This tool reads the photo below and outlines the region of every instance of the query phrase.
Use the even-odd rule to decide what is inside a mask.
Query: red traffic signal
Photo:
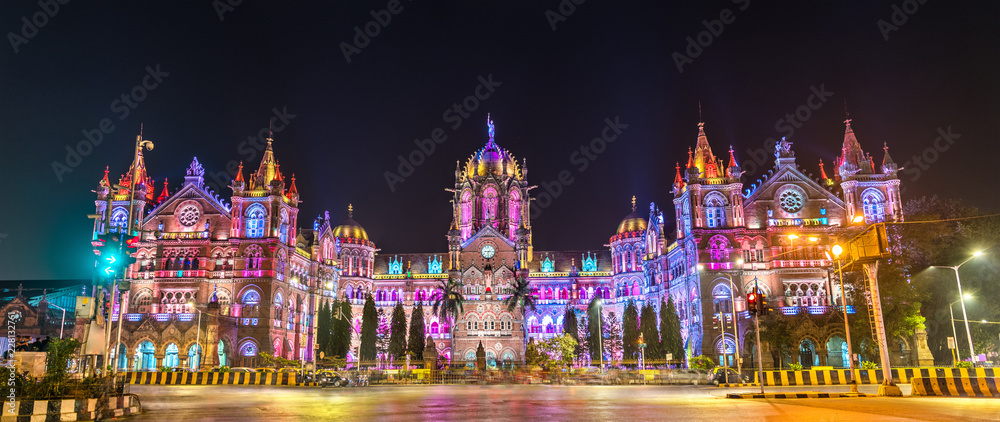
[[[758,309],[758,296],[755,292],[747,293],[747,308],[751,315],[756,314]]]
[[[140,241],[141,240],[139,236],[137,236],[126,239],[126,244],[128,248],[137,248]]]

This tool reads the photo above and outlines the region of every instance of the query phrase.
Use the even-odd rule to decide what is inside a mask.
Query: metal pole
[[[968,320],[965,303],[964,304],[964,300],[960,300],[962,310],[965,323],[965,327],[969,344],[970,356],[975,365],[977,355],[975,353],[970,330]],[[959,266],[953,267],[955,272],[958,289],[960,298],[964,298],[960,279],[959,270]]]
[[[725,313],[720,312],[718,313],[720,320],[720,328],[723,335],[723,339],[722,346],[723,356],[724,378],[726,383],[729,384],[728,369],[729,369],[727,349],[725,341]]]
[[[953,331],[953,338],[955,338],[956,346],[953,350],[955,351],[956,356],[956,360],[961,360],[959,350],[957,346],[957,333],[955,325],[955,321],[953,311],[953,306],[955,302],[952,302],[949,306],[949,311],[951,319],[950,320],[950,324]]]
[[[66,310],[63,308],[59,308],[62,309],[62,319],[60,333],[60,339],[64,338],[63,337],[64,330],[65,326],[65,320]]]
[[[742,356],[740,352],[737,316],[735,309],[735,303],[734,292],[735,286],[731,278],[730,281],[733,288],[731,290],[731,300],[733,324],[735,347],[735,351],[736,355],[735,358],[739,375],[742,376]]]
[[[762,363],[762,354],[760,337],[759,332],[759,315],[755,315],[754,319],[755,321],[755,328],[757,347],[758,373],[758,381],[761,390],[761,394],[765,393],[764,392],[764,377]]]
[[[853,349],[850,334],[846,301],[846,296],[843,276],[842,271],[842,263],[838,258],[838,275],[840,283],[843,317],[844,317],[846,341],[848,348],[848,354],[849,366],[851,377],[851,381],[850,388],[852,393],[857,393],[858,389],[855,376],[854,359]]]
[[[200,323],[202,312],[196,309],[198,313],[197,325],[196,340],[196,351],[198,363],[198,368],[193,368],[200,370],[201,364],[201,358],[202,352],[201,354],[200,335]]]
[[[120,294],[121,298],[119,302],[118,321],[117,338],[115,345],[115,357],[116,363],[113,366],[114,373],[117,373],[119,369],[117,363],[120,359],[118,353],[120,352],[121,336],[123,320],[123,314],[124,302],[125,296],[123,292],[119,292],[116,288],[116,291],[112,294]]]
[[[882,311],[880,294],[877,279],[878,261],[874,261],[876,262],[864,264],[865,271],[869,278],[869,285],[871,293],[871,304],[875,320],[876,338],[880,351],[884,379],[883,386],[895,386],[890,366],[888,345]]]

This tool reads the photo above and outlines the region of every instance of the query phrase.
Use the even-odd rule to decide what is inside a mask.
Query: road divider
[[[911,394],[915,396],[950,396],[973,397],[1000,397],[1000,392],[998,389],[996,378],[990,377],[915,377],[911,379],[912,389]]]
[[[801,392],[797,393],[733,393],[727,394],[727,398],[742,399],[784,399],[807,398],[846,398],[869,397],[875,397],[875,395],[862,393],[837,393],[815,392]]]
[[[764,386],[826,385],[847,385],[851,383],[851,378],[850,370],[842,369],[823,369],[821,370],[780,371],[764,371]],[[1000,377],[1000,368],[942,368],[926,367],[924,368],[900,368],[892,369],[895,383],[908,384],[913,377],[932,377],[977,378]],[[883,373],[881,369],[873,369],[869,370],[855,369],[853,377],[860,384],[880,384],[883,380]],[[753,380],[760,379],[756,372]]]
[[[125,382],[134,385],[261,385],[298,386],[296,374],[290,373],[264,373],[230,372],[226,373],[212,372],[127,372],[125,376]]]

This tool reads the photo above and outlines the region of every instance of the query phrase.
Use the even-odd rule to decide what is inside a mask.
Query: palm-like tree
[[[455,350],[454,331],[457,319],[464,311],[464,297],[461,292],[461,286],[457,279],[451,279],[441,280],[439,288],[432,297],[433,303],[432,310],[432,314],[437,316],[443,321],[451,321],[450,328],[450,342],[452,346],[452,357],[454,357]]]
[[[532,311],[536,311],[536,299],[533,295],[528,280],[524,277],[519,277],[514,283],[511,295],[503,301],[509,312],[513,312],[516,308],[520,308],[522,312],[522,328],[524,331],[524,340],[526,345],[528,340],[527,331],[527,324],[526,311],[530,309]]]

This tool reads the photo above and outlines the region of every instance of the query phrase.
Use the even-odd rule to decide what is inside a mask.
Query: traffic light
[[[758,308],[758,297],[756,292],[752,292],[747,294],[747,309],[751,315],[756,315]]]
[[[719,314],[713,314],[713,323],[712,327],[717,330],[720,329],[720,321]]]
[[[767,297],[765,293],[760,293],[758,300],[760,307],[760,315],[764,316],[769,314],[770,310],[768,307]]]

